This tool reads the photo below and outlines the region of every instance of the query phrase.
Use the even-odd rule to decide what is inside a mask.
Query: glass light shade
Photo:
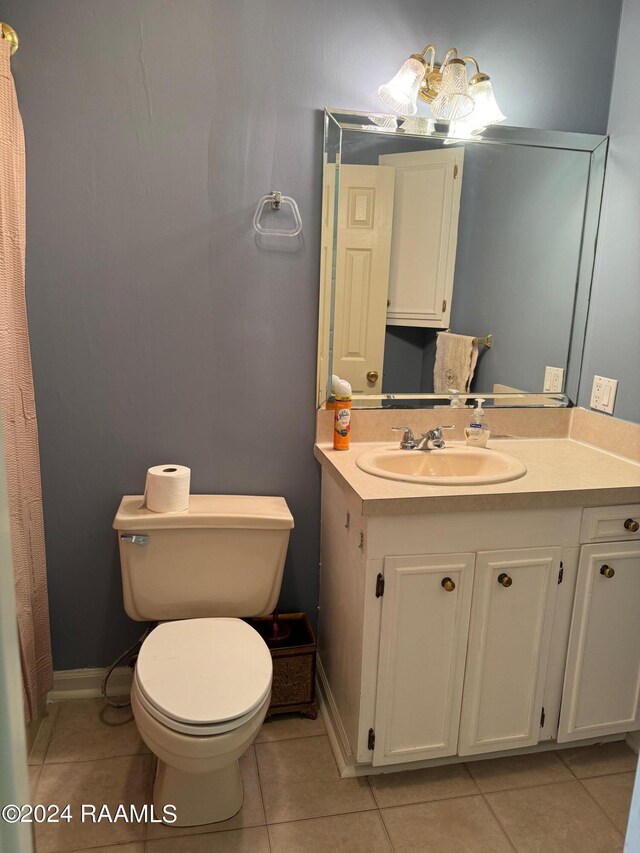
[[[423,63],[416,59],[408,58],[395,76],[388,83],[381,86],[378,90],[378,95],[392,110],[400,115],[414,116],[417,111],[417,96],[424,76],[425,70]]]
[[[489,79],[483,79],[477,82],[472,82],[469,88],[469,92],[474,101],[473,120],[474,125],[479,126],[484,126],[504,121],[506,117],[499,108],[496,101],[491,83]]]
[[[398,120],[395,116],[383,115],[369,115],[368,117],[377,127],[368,129],[375,130],[381,128],[386,130],[395,131],[398,127]]]
[[[474,135],[480,133],[485,127],[474,124],[474,112],[470,116],[465,119],[449,122],[448,137],[444,142],[444,145],[452,145],[466,139],[473,139]]]
[[[431,105],[432,114],[439,119],[451,121],[461,119],[469,115],[474,108],[474,102],[468,93],[468,84],[466,72],[466,65],[461,61],[453,59],[445,66],[442,72],[442,80],[440,92]]]
[[[431,103],[431,110],[434,117],[441,120],[452,121],[464,118],[470,114],[473,109],[473,100],[469,95],[459,94],[450,94],[442,93]]]
[[[430,135],[435,129],[435,124],[432,119],[417,116],[402,120],[401,129],[406,132],[411,134]]]
[[[441,92],[449,94],[468,94],[468,84],[465,63],[461,60],[452,59],[444,68],[442,72],[442,77]]]

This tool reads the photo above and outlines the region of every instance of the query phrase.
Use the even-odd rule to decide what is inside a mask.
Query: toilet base
[[[171,826],[195,826],[223,821],[235,815],[242,808],[244,792],[238,761],[234,761],[227,766],[206,774],[187,773],[170,766],[158,758],[153,791],[154,812],[162,816],[164,807],[168,805],[175,806],[177,817]]]

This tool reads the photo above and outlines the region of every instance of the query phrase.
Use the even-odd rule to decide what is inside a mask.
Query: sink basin
[[[356,458],[356,464],[361,470],[378,477],[407,482],[437,485],[479,485],[506,482],[520,478],[527,472],[526,466],[519,460],[507,454],[490,449],[451,445],[444,448],[429,451],[409,450],[400,450],[395,447],[370,450],[362,453]]]

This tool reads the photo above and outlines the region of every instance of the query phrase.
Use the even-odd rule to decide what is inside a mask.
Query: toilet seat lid
[[[154,629],[142,645],[136,664],[137,683],[148,700],[164,714],[175,720],[189,724],[200,725],[228,721],[244,716],[262,703],[271,688],[272,662],[268,646],[256,631],[242,620],[234,618],[202,618],[163,623]]]

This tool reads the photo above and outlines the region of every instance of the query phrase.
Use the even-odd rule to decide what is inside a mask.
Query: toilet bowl
[[[269,705],[271,690],[272,664],[268,648],[256,631],[243,621],[233,618],[205,618],[160,624],[145,641],[139,653],[131,695],[132,709],[141,737],[158,759],[153,796],[155,814],[162,816],[167,805],[175,806],[176,826],[202,825],[228,819],[238,812],[243,803],[243,789],[238,762],[258,733]]]
[[[263,639],[241,618],[270,614],[277,604],[293,518],[284,499],[271,496],[191,495],[187,512],[155,513],[147,509],[143,496],[123,496],[112,526],[118,531],[125,612],[134,620],[160,622],[143,643],[137,660],[131,699],[136,724],[144,741],[158,759],[153,797],[156,814],[166,818],[164,806],[176,806],[178,826],[195,826],[228,819],[242,807],[243,791],[238,760],[257,735],[269,705],[272,675],[271,655]]]

